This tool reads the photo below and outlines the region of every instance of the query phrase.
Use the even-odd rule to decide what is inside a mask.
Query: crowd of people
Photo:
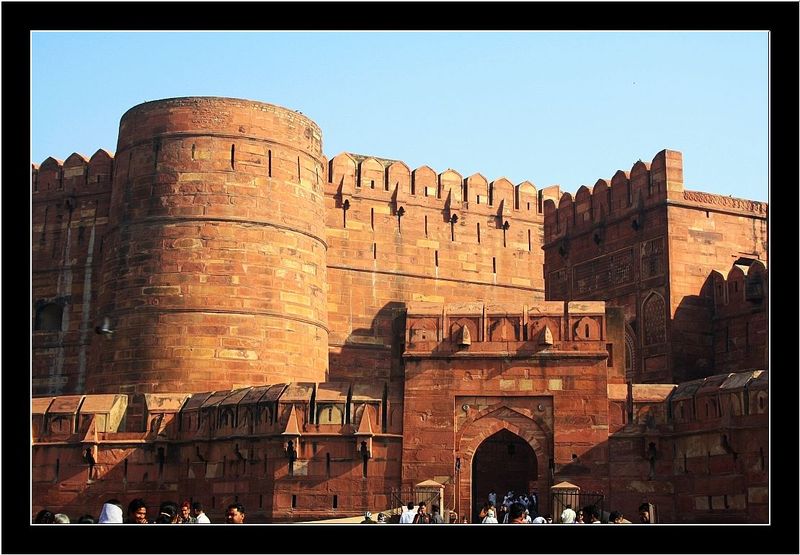
[[[117,499],[110,499],[104,503],[97,518],[89,514],[85,514],[72,521],[68,515],[61,513],[56,514],[46,509],[39,511],[34,519],[34,524],[68,524],[72,523],[91,524],[211,524],[210,520],[205,513],[202,503],[198,502],[191,503],[187,500],[179,504],[173,501],[166,501],[161,503],[158,508],[158,513],[151,511],[144,499],[136,498],[128,504],[126,516],[123,512],[123,504]],[[225,523],[232,524],[243,524],[245,519],[245,509],[241,503],[234,503],[227,506]]]
[[[191,503],[187,500],[179,504],[172,501],[161,502],[157,513],[148,513],[149,507],[143,499],[137,498],[128,503],[127,516],[123,517],[123,506],[118,499],[110,499],[103,504],[98,518],[88,514],[78,517],[73,523],[87,524],[211,524],[200,502]],[[492,499],[493,491],[477,516],[476,522],[486,524],[508,523],[515,524],[551,524],[553,520],[551,514],[539,515],[536,494],[516,496],[511,491],[505,497],[499,511],[495,508],[496,496]],[[431,512],[427,513],[427,505],[424,501],[419,503],[416,510],[413,502],[409,502],[399,518],[399,524],[446,524],[437,504],[431,505]],[[600,524],[602,514],[595,505],[589,505],[576,511],[568,503],[560,515],[561,524]],[[73,522],[68,515],[43,509],[34,517],[34,524],[69,524]],[[225,520],[226,524],[244,524],[246,515],[242,503],[234,503],[227,506]],[[366,511],[362,524],[381,524],[391,522],[385,513],[379,513],[376,521],[372,517],[372,512]],[[644,502],[639,508],[639,519],[641,523],[650,523],[650,505]],[[607,523],[629,523],[618,510],[608,514]],[[451,510],[448,523],[459,523],[457,514]],[[465,517],[462,523],[469,523]]]

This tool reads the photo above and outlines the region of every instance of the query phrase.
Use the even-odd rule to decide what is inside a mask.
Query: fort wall
[[[565,299],[603,299],[610,305],[624,308],[626,325],[626,373],[629,379],[638,382],[662,383],[671,381],[669,361],[666,357],[670,332],[665,308],[669,293],[669,278],[666,246],[668,227],[664,205],[669,197],[682,191],[681,153],[665,150],[658,153],[651,163],[637,161],[629,171],[618,170],[611,179],[598,179],[591,191],[585,185],[574,195],[563,193],[558,202],[548,199],[543,202],[546,298],[550,300]],[[643,321],[647,321],[647,330],[643,329]]]
[[[633,418],[614,431],[608,441],[610,455],[609,504],[634,520],[639,503],[650,502],[658,507],[658,522],[683,523],[743,523],[768,522],[768,503],[769,433],[768,372],[758,371],[719,374],[677,385],[634,385],[630,401]],[[625,398],[611,393],[610,402]]]
[[[33,305],[32,342],[32,390],[34,395],[77,393],[85,390],[89,355],[94,334],[98,276],[100,269],[109,213],[113,159],[107,151],[99,150],[89,159],[75,152],[63,162],[49,157],[40,166],[32,165],[32,221],[31,240]]]
[[[755,261],[746,266],[734,264],[725,276],[719,271],[711,272],[714,308],[713,325],[714,349],[714,363],[716,369],[731,372],[768,367],[768,348],[769,344],[767,307],[769,298],[768,279],[768,271],[761,262]]]
[[[78,154],[32,166],[33,352],[32,412],[34,513],[43,506],[76,515],[99,508],[105,499],[145,497],[151,505],[177,497],[203,501],[218,522],[227,503],[244,502],[250,522],[278,522],[352,515],[397,506],[396,492],[432,479],[445,485],[444,507],[472,517],[474,491],[496,475],[471,464],[477,459],[509,462],[502,470],[538,490],[546,510],[550,485],[563,479],[607,494],[606,505],[632,517],[641,501],[656,502],[663,522],[767,522],[768,516],[768,372],[767,204],[684,190],[681,152],[666,150],[575,193],[494,179],[350,153],[325,159],[318,126],[301,113],[265,103],[210,97],[157,100],[134,107],[122,117],[116,155],[99,149],[90,159]],[[536,476],[525,474],[532,459]]]
[[[515,186],[503,177],[490,182],[479,173],[465,178],[451,169],[438,173],[426,166],[412,170],[402,162],[342,153],[330,160],[326,190],[326,218],[328,245],[328,310],[330,327],[331,375],[341,379],[402,377],[400,351],[391,345],[401,345],[403,322],[397,320],[407,302],[513,302],[521,304],[543,299],[542,212],[536,187],[528,181]]]
[[[712,344],[716,341],[712,335],[711,316],[714,310],[708,294],[704,291],[714,271],[725,270],[740,259],[768,264],[767,231],[767,205],[763,203],[685,190],[683,197],[669,203],[666,209],[669,225],[668,242],[670,283],[669,316],[672,321],[671,356],[675,370],[675,381],[689,380],[706,375],[713,370],[716,354],[725,354]]]
[[[650,164],[638,161],[629,172],[617,171],[611,180],[598,180],[591,192],[582,186],[575,195],[564,193],[557,203],[550,199],[543,201],[546,299],[602,299],[611,305],[625,307],[628,367],[628,377],[637,382],[663,383],[710,375],[714,370],[712,324],[713,308],[708,291],[710,275],[716,269],[728,267],[740,257],[767,263],[767,204],[684,190],[681,152],[665,150],[658,153]]]
[[[141,431],[127,432],[122,429],[134,400],[128,395],[83,395],[36,398],[33,409],[33,466],[34,506],[45,505],[74,516],[99,509],[107,498],[115,497],[126,502],[135,497],[145,497],[152,511],[162,501],[200,500],[215,523],[223,522],[225,506],[236,501],[245,504],[248,523],[277,522],[354,515],[365,507],[388,509],[392,501],[389,493],[399,482],[401,448],[402,404],[394,407],[384,385],[340,382],[323,383],[303,382],[188,394],[137,394],[145,411]],[[358,439],[370,443],[366,463]]]

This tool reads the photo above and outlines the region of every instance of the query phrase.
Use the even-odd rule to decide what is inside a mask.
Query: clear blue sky
[[[764,201],[768,200],[768,35],[764,32],[645,32],[357,33],[335,32],[285,33],[66,33],[33,33],[32,38],[32,162],[41,163],[50,155],[63,160],[74,151],[89,156],[99,148],[115,151],[120,116],[140,102],[179,96],[227,96],[263,101],[302,111],[322,128],[324,152],[330,158],[343,151],[402,160],[413,168],[427,164],[439,173],[450,167],[465,176],[479,171],[490,180],[504,176],[516,183],[529,179],[539,188],[557,183],[568,192],[612,176],[617,169],[629,170],[638,159],[648,162],[664,147],[683,152],[685,188]]]

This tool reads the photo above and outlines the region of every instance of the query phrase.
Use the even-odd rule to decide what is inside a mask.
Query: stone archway
[[[517,437],[528,446],[536,463],[535,478],[529,480],[528,491],[538,493],[539,508],[540,512],[549,511],[549,462],[552,457],[552,433],[542,428],[528,411],[521,409],[513,409],[503,405],[486,409],[464,424],[457,434],[457,457],[462,461],[457,479],[457,506],[462,517],[467,517],[471,522],[474,516],[473,508],[475,504],[473,485],[474,460],[479,449],[486,440],[502,430]],[[496,491],[500,500],[505,492]]]
[[[483,441],[473,456],[472,465],[472,483],[473,515],[487,499],[489,492],[494,491],[497,495],[497,502],[500,503],[507,491],[512,491],[516,494],[529,493],[530,484],[538,482],[539,466],[535,452],[525,440],[506,429],[502,429]]]

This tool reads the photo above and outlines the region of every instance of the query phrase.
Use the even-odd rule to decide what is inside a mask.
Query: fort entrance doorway
[[[523,438],[506,429],[502,429],[483,441],[475,453],[472,463],[472,483],[473,517],[476,518],[492,489],[496,492],[498,505],[502,503],[502,499],[508,491],[512,491],[517,495],[530,492],[538,478],[538,463],[534,450]]]

